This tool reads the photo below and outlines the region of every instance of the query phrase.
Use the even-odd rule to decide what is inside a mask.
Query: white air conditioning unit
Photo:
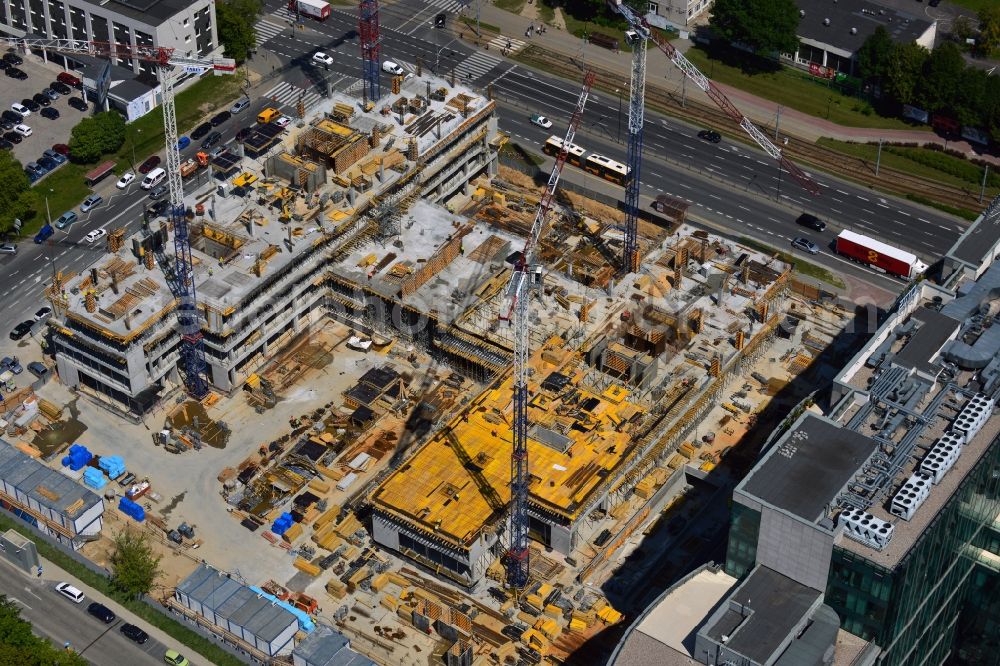
[[[931,478],[935,485],[939,483],[944,476],[954,465],[962,451],[962,447],[953,441],[944,441],[943,436],[933,447],[921,463],[920,471]]]
[[[882,550],[891,540],[894,526],[860,509],[843,511],[838,517],[838,524],[844,526],[844,535],[877,550]]]
[[[964,432],[967,441],[971,441],[991,416],[995,402],[983,394],[977,394],[965,405],[951,426],[952,431]]]
[[[916,511],[928,497],[932,484],[931,480],[919,473],[915,473],[907,480],[894,497],[890,506],[890,512],[908,521],[912,518]]]

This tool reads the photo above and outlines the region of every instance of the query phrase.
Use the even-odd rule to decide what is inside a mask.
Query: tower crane
[[[211,69],[216,76],[235,72],[235,60],[227,58],[210,58],[182,56],[175,53],[175,49],[151,46],[65,39],[23,38],[4,38],[2,41],[13,47],[87,56],[100,59],[133,58],[156,66],[162,89],[162,107],[164,122],[166,169],[169,192],[170,216],[174,231],[174,264],[172,272],[164,266],[168,284],[177,304],[178,325],[181,336],[181,371],[186,390],[192,398],[201,399],[208,393],[208,387],[205,372],[204,348],[197,308],[197,300],[188,227],[183,201],[183,185],[180,166],[174,90],[174,68],[181,68],[184,72],[200,74]]]
[[[633,59],[630,86],[628,165],[630,171],[626,189],[625,212],[626,216],[624,258],[623,267],[625,272],[635,272],[639,267],[639,251],[637,234],[639,183],[642,149],[642,131],[644,119],[644,100],[646,41],[652,40],[674,65],[708,95],[710,99],[748,134],[766,153],[779,162],[779,169],[784,168],[800,185],[814,196],[820,193],[819,186],[781,152],[752,121],[741,113],[722,91],[669,42],[652,30],[647,20],[621,0],[607,0],[610,7],[624,17],[634,32]]]
[[[507,583],[512,590],[519,591],[527,585],[530,568],[528,497],[529,493],[528,424],[527,408],[528,404],[527,367],[529,352],[528,324],[529,290],[540,288],[541,268],[533,266],[535,249],[544,227],[547,214],[553,202],[557,185],[571,145],[580,122],[589,93],[595,79],[594,71],[588,71],[574,111],[569,121],[560,151],[553,166],[544,192],[541,198],[523,251],[514,268],[500,313],[500,320],[512,322],[514,331],[513,440],[511,463],[510,544],[507,556]]]

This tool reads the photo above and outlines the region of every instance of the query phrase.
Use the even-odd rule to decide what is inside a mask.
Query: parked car
[[[21,103],[11,103],[11,110],[18,114],[23,118],[25,116],[30,115],[31,111],[27,106]]]
[[[405,75],[405,70],[401,66],[393,61],[388,60],[383,62],[382,67],[383,71],[390,74],[395,75]]]
[[[138,626],[127,623],[123,623],[120,628],[120,632],[125,636],[136,643],[141,645],[146,643],[149,638],[148,634]]]
[[[109,608],[98,602],[93,602],[87,607],[87,612],[100,620],[106,624],[110,624],[114,622],[117,616]]]
[[[29,372],[39,378],[43,378],[47,376],[49,371],[47,367],[43,364],[36,361],[28,363],[27,368]]]
[[[23,58],[15,53],[9,52],[3,55],[3,60],[11,65],[15,66],[19,66],[23,64]]]
[[[55,589],[58,593],[77,604],[81,603],[85,598],[84,594],[78,589],[66,582],[61,582],[55,586]]]
[[[17,247],[16,244],[10,243],[4,243],[0,245],[0,254],[5,254],[16,255],[17,251]]]
[[[23,123],[24,118],[21,114],[11,109],[9,110],[5,110],[0,114],[0,118],[11,121],[15,124]]]
[[[210,134],[202,141],[201,146],[203,149],[207,150],[213,147],[219,143],[222,139],[222,135],[219,131],[215,131]]]
[[[0,118],[0,126],[4,131],[8,131],[13,130],[13,128],[17,123],[11,121],[5,118]]]
[[[164,661],[172,666],[189,666],[189,660],[175,650],[171,649],[167,649],[164,655]]]
[[[57,81],[55,81],[50,84],[50,88],[56,92],[62,95],[70,95],[72,92],[72,88],[64,83]]]
[[[47,107],[40,110],[40,115],[45,118],[50,120],[54,120],[59,118],[61,114],[57,109],[51,107]]]
[[[84,239],[87,243],[93,243],[99,240],[107,235],[107,230],[98,228],[87,233]]]
[[[89,108],[88,104],[81,99],[76,97],[71,97],[68,102],[69,106],[70,106],[82,112],[86,112]]]
[[[43,156],[37,160],[37,164],[43,168],[47,173],[53,170],[59,165],[56,161],[48,157]]]
[[[91,194],[83,201],[80,207],[80,212],[87,212],[100,205],[103,201],[103,197],[98,194]],[[103,229],[95,231],[104,231]]]
[[[16,356],[14,357],[4,357],[0,362],[0,371],[7,370],[11,371],[15,375],[23,373],[23,369]]]
[[[158,155],[153,155],[146,159],[140,166],[138,170],[140,174],[147,174],[155,168],[161,163],[161,159]]]
[[[77,88],[81,87],[81,80],[74,75],[68,72],[62,72],[57,75],[57,81],[64,85]]]
[[[540,115],[532,115],[530,119],[531,123],[543,128],[547,129],[551,128],[553,124],[547,117]]]
[[[217,127],[231,118],[232,114],[228,111],[222,111],[217,114],[212,118],[210,122],[213,127]]]
[[[187,136],[181,136],[178,141],[178,150],[182,150],[189,146],[192,140]]]
[[[13,144],[20,144],[24,138],[19,134],[11,131],[3,134],[3,139]]]
[[[12,150],[14,146],[12,142],[8,141],[5,139],[0,138],[0,150]]]
[[[71,225],[78,219],[78,215],[72,211],[67,211],[60,216],[55,223],[56,228],[63,229]]]
[[[803,213],[798,217],[796,221],[798,225],[802,226],[821,232],[826,229],[826,223],[814,215],[806,213]]]
[[[43,153],[44,155],[54,160],[60,164],[64,163],[68,160],[65,155],[54,148],[44,150]]]
[[[32,100],[38,104],[43,107],[47,107],[51,105],[52,100],[46,95],[42,93],[37,93],[32,96]]]
[[[151,189],[149,194],[149,198],[156,200],[166,196],[169,190],[167,184],[161,184]]]
[[[28,76],[24,71],[15,67],[10,67],[5,70],[5,73],[8,77],[13,78],[16,80],[26,80]]]
[[[44,88],[40,93],[46,96],[52,101],[58,100],[62,96],[56,91],[52,87],[48,88]]]
[[[123,174],[117,182],[115,186],[119,189],[123,189],[127,188],[129,184],[135,180],[136,176],[133,172],[130,171]]]
[[[9,336],[11,340],[18,341],[27,335],[35,323],[32,321],[22,321],[11,331]]]
[[[41,109],[40,105],[33,100],[29,98],[25,98],[21,100],[21,105],[26,108],[32,112],[37,112]],[[22,115],[27,115],[26,113]]]
[[[57,143],[52,146],[52,150],[64,156],[69,156],[70,150],[68,144]]]
[[[21,135],[25,137],[31,136],[32,132],[31,127],[25,124],[19,124],[15,126],[14,131]]]
[[[44,306],[38,310],[34,313],[34,317],[35,321],[42,321],[47,319],[51,316],[52,312],[52,308],[48,306]]]
[[[333,57],[329,55],[324,52],[320,51],[313,54],[312,59],[313,61],[326,66],[332,65],[334,61]]]
[[[0,70],[5,70],[12,66],[9,63],[1,58],[0,59]]]
[[[808,239],[803,237],[798,237],[791,241],[792,247],[806,252],[813,255],[820,253],[820,247]]]
[[[703,130],[698,132],[698,137],[702,139],[711,143],[719,143],[722,137],[721,137],[720,133],[714,130]]]
[[[201,124],[192,131],[191,136],[192,140],[200,140],[211,132],[212,128],[212,124],[210,122],[206,122]]]
[[[250,100],[244,97],[236,101],[229,110],[231,114],[235,115],[240,113],[245,110],[250,106]]]

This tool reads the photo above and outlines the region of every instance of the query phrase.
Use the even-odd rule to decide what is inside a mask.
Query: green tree
[[[3,185],[0,189],[0,232],[6,232],[11,230],[15,219],[26,220],[33,209],[35,204],[35,198],[33,193],[30,189],[30,181],[22,166],[12,155],[9,151],[0,151],[0,181]]]
[[[929,55],[925,49],[913,42],[902,44],[896,44],[891,57],[885,88],[890,97],[900,104],[914,104],[924,65]]]
[[[945,42],[936,47],[924,63],[923,74],[919,87],[918,98],[922,107],[929,111],[947,110],[954,109],[954,103],[960,93],[966,65],[958,46],[951,42]]]
[[[20,609],[16,604],[8,600],[4,595],[0,595],[0,664],[16,664],[20,666],[84,666],[88,662],[78,655],[55,647],[48,641],[33,634],[29,622],[20,617]]]
[[[978,16],[980,24],[980,31],[977,43],[977,49],[986,56],[1000,45],[1000,6],[993,4],[988,6],[984,6],[979,12]]]
[[[72,158],[76,161],[86,163],[96,162],[102,155],[116,151],[124,142],[126,135],[126,128],[124,118],[118,113],[113,111],[99,113],[83,120],[72,129],[69,145]]]
[[[261,0],[221,0],[216,3],[216,15],[218,36],[227,56],[232,58],[239,62],[245,61],[254,47],[256,38],[254,25],[257,21],[262,8]]]
[[[744,46],[756,53],[769,55],[775,52],[792,53],[798,49],[798,40],[797,31],[800,18],[797,6],[793,0],[715,0],[710,21],[710,25],[718,36],[731,44]]]
[[[859,72],[863,80],[881,84],[884,80],[889,71],[894,45],[891,37],[886,29],[882,26],[878,26],[873,34],[868,37],[857,52]]]
[[[110,559],[114,569],[111,581],[115,588],[129,597],[137,598],[149,592],[162,572],[159,565],[162,558],[154,553],[145,534],[129,527],[115,535],[115,547]]]

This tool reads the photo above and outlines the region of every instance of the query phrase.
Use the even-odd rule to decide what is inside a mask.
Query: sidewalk
[[[883,140],[893,143],[934,143],[995,164],[1000,164],[1000,157],[978,154],[967,141],[949,141],[931,132],[842,126],[783,106],[780,117],[780,133],[812,143],[822,137],[863,143]],[[526,37],[525,33],[529,25],[539,26],[540,22],[499,9],[491,3],[481,6],[481,22],[499,27],[505,36],[541,46],[573,58],[621,74],[624,82],[628,80],[631,67],[631,53],[616,53],[594,45],[588,44],[555,26],[548,26],[545,34]],[[779,104],[727,85],[716,84],[741,112],[759,126],[773,127]],[[681,89],[680,71],[653,45],[647,53],[647,84],[675,92]],[[687,85],[685,89],[688,96],[706,104],[712,103],[709,97],[695,85]],[[693,45],[689,40],[678,40],[672,43],[682,53]],[[474,41],[474,32],[463,27],[457,30],[465,30],[466,41]]]
[[[18,572],[28,583],[37,586],[48,586],[57,582],[68,582],[85,593],[87,598],[93,601],[98,601],[112,609],[118,617],[127,622],[139,626],[148,633],[150,637],[156,640],[169,648],[173,648],[185,655],[194,664],[213,664],[211,660],[173,638],[157,627],[152,625],[119,604],[78,579],[50,561],[39,556],[39,560],[43,569],[43,576],[39,578],[13,566],[6,567]],[[174,617],[175,621],[195,631],[192,627]],[[29,538],[38,539],[33,535],[29,534]]]

